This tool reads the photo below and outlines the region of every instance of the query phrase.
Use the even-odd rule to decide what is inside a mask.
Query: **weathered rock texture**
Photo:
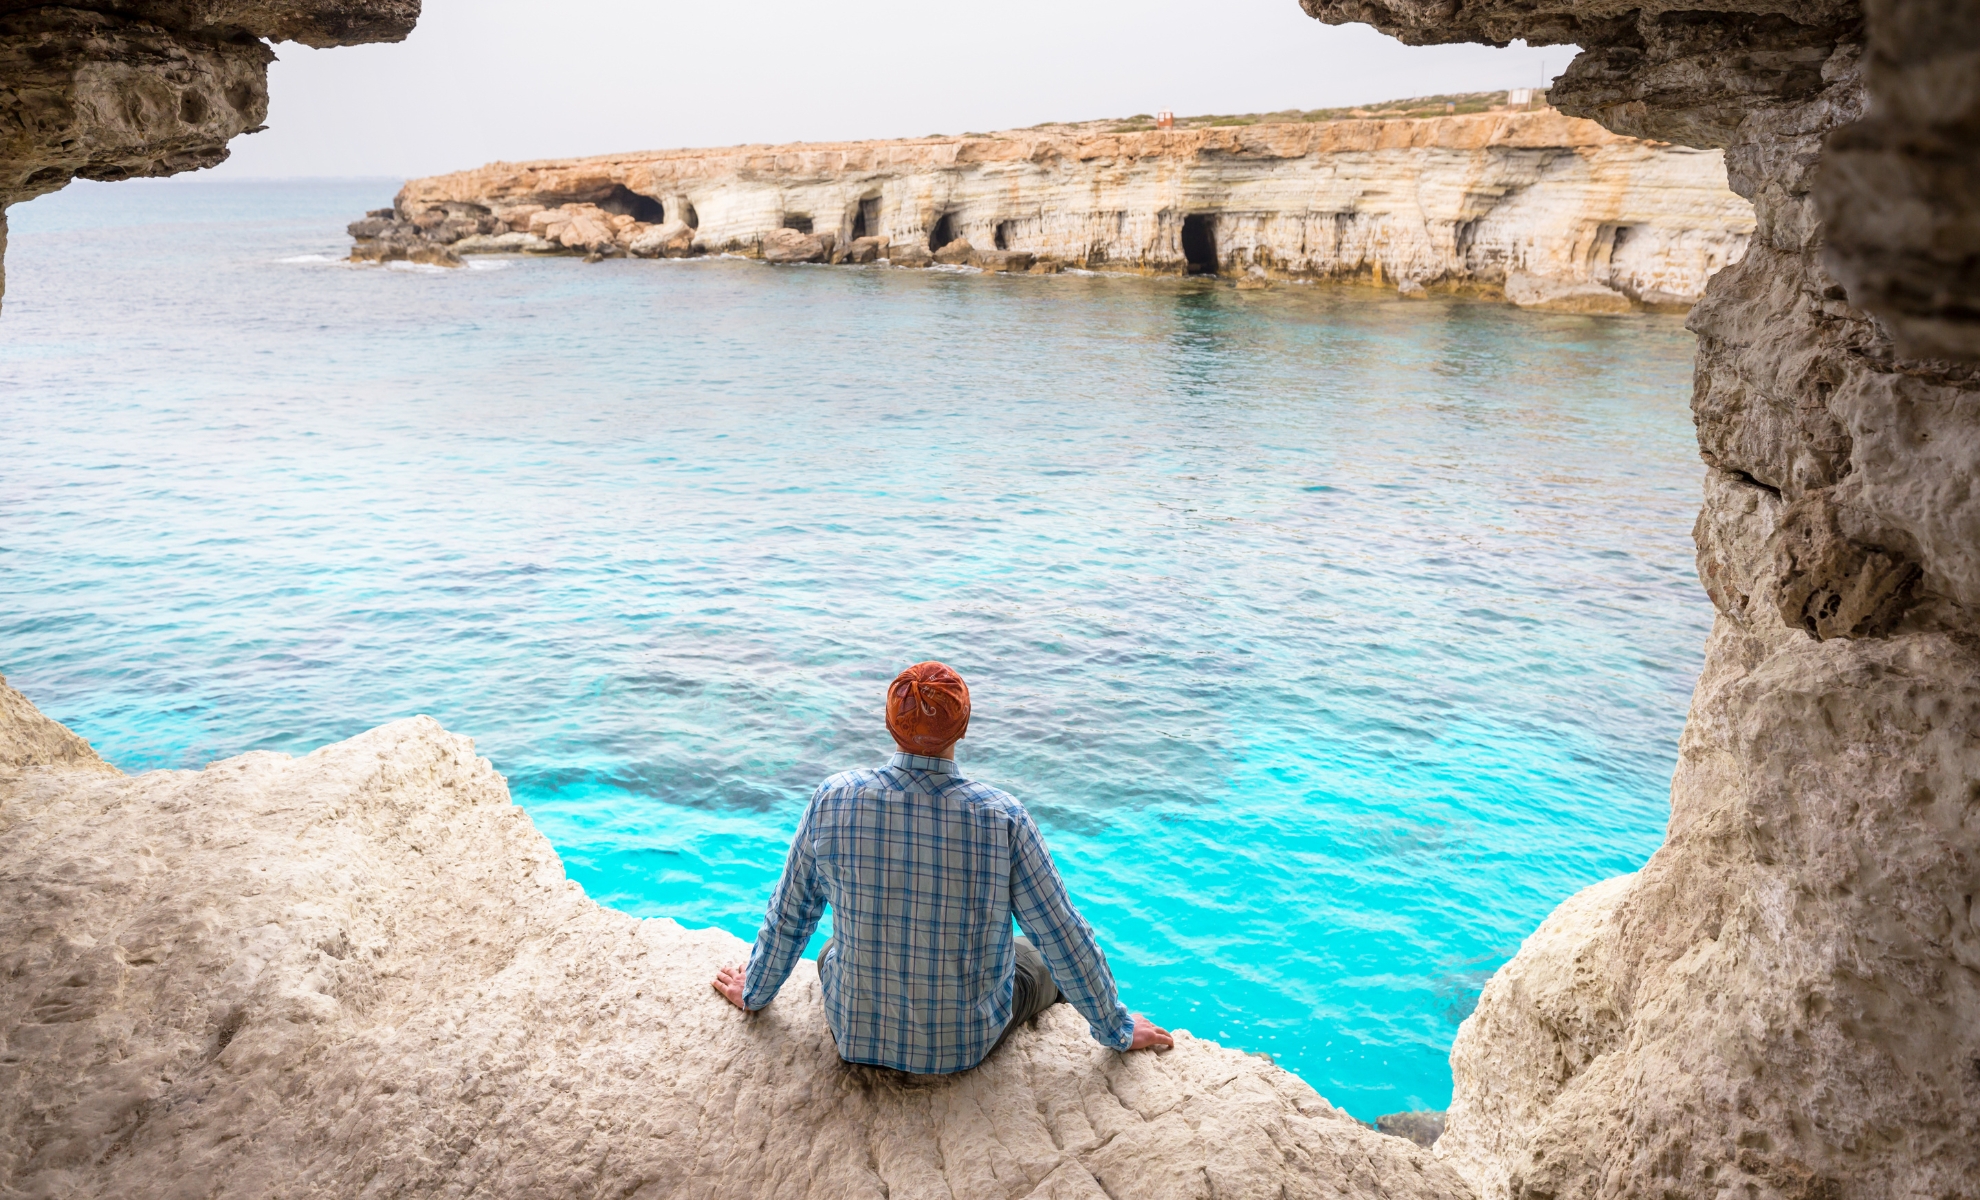
[[[1667,842],[1638,874],[1599,885],[1565,904],[1490,983],[1452,1052],[1456,1092],[1438,1152],[1489,1197],[1965,1198],[1980,1195],[1980,634],[1980,393],[1971,367],[1906,354],[1969,348],[1973,190],[1945,195],[1975,160],[1952,161],[1970,125],[1906,127],[1898,106],[1864,126],[1864,19],[1854,3],[1759,0],[1734,6],[1503,0],[1449,6],[1398,0],[1305,0],[1323,21],[1366,21],[1410,41],[1575,41],[1585,48],[1550,94],[1555,103],[1621,133],[1724,149],[1732,188],[1753,200],[1758,224],[1747,256],[1715,277],[1689,322],[1700,338],[1693,408],[1708,476],[1697,532],[1700,576],[1719,613],[1679,754]],[[1869,58],[1888,90],[1961,101],[1941,116],[1973,112],[1969,4],[1937,6],[1969,20],[1919,21]],[[1830,248],[1810,189],[1816,181],[1849,236]],[[1887,3],[1871,32],[1924,8]],[[1856,157],[1825,164],[1824,140]]]
[[[275,56],[263,39],[300,41],[317,47],[400,40],[412,29],[420,0],[95,0],[65,7],[0,0],[0,256],[4,256],[6,207],[59,189],[75,178],[110,180],[167,175],[214,165],[226,159],[231,138],[260,128],[267,111],[266,69]]]
[[[1980,362],[1980,7],[1969,0],[1867,0],[1868,44],[1863,73],[1871,102],[1867,117],[1830,134],[1816,194],[1827,225],[1827,265],[1846,286],[1853,301],[1884,320],[1900,353]]]
[[[57,767],[114,772],[83,739],[59,723],[47,718],[19,693],[6,685],[4,677],[0,675],[0,774],[32,767]]]
[[[708,986],[717,967],[747,952],[734,936],[606,911],[585,898],[474,745],[423,717],[396,723],[300,758],[257,752],[192,771],[121,776],[1,683],[0,690],[0,1195],[11,1197],[449,1196],[554,1200],[567,1197],[906,1198],[1075,1200],[1256,1197],[1470,1198],[1458,1174],[1409,1142],[1366,1129],[1269,1062],[1181,1034],[1173,1052],[1121,1055],[1096,1045],[1070,1006],[1055,1007],[971,1073],[917,1079],[839,1062],[808,962],[764,1013],[745,1019]]]
[[[631,247],[644,229],[672,219],[693,230],[689,243],[699,252],[765,253],[786,227],[845,246],[861,236],[882,236],[904,252],[965,241],[980,255],[1017,251],[1047,264],[1152,272],[1263,270],[1273,275],[1374,280],[1408,289],[1441,286],[1499,290],[1512,272],[1603,293],[1617,304],[1689,305],[1713,272],[1742,256],[1752,227],[1752,207],[1727,190],[1720,155],[1613,135],[1591,122],[1541,110],[1422,119],[1375,119],[1124,133],[1025,131],[967,137],[671,151],[491,166],[410,182],[396,200],[398,224],[390,230],[352,228],[364,256],[365,240],[411,239],[414,223],[432,222],[431,242],[468,236],[434,215],[467,206],[529,233],[559,213],[565,249],[588,252]],[[600,212],[623,221],[616,232],[599,219]]]

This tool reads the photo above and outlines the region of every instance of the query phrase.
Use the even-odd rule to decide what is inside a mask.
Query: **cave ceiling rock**
[[[47,6],[0,0],[0,257],[5,251],[5,207],[63,188],[74,178],[105,180],[166,176],[214,165],[226,159],[232,138],[259,129],[268,112],[267,69],[275,56],[269,41],[294,41],[319,48],[404,39],[419,16],[419,0],[294,0],[288,3],[257,3],[250,0],[199,0]]]

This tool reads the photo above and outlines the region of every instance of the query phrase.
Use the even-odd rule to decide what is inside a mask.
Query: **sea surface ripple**
[[[343,222],[390,197],[390,183],[174,184],[79,186],[15,209],[0,353],[0,672],[125,769],[195,766],[249,749],[300,752],[416,712],[476,738],[587,892],[608,906],[752,935],[807,792],[823,775],[882,757],[881,688],[907,662],[939,657],[971,680],[977,717],[961,753],[966,772],[1015,792],[1037,817],[1136,1010],[1279,1061],[1358,1116],[1447,1103],[1449,1042],[1483,980],[1555,904],[1587,884],[1640,866],[1661,839],[1676,745],[1709,622],[1688,539],[1702,478],[1686,408],[1693,340],[1676,317],[1583,318],[1329,286],[1241,292],[1204,280],[771,267],[743,261],[512,260],[462,272],[398,271],[341,265]]]

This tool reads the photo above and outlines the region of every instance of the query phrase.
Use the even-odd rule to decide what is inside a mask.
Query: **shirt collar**
[[[957,774],[957,763],[952,759],[913,754],[903,751],[897,751],[890,756],[889,765],[894,767],[925,771],[931,773],[953,775]]]

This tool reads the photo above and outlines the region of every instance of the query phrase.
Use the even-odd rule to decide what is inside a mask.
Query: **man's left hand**
[[[722,967],[712,982],[713,988],[738,1009],[744,1009],[745,969],[740,965],[730,965]]]
[[[1132,1015],[1134,1026],[1134,1032],[1130,1050],[1155,1049],[1172,1049],[1174,1044],[1173,1038],[1169,1031],[1153,1024],[1139,1013]]]

